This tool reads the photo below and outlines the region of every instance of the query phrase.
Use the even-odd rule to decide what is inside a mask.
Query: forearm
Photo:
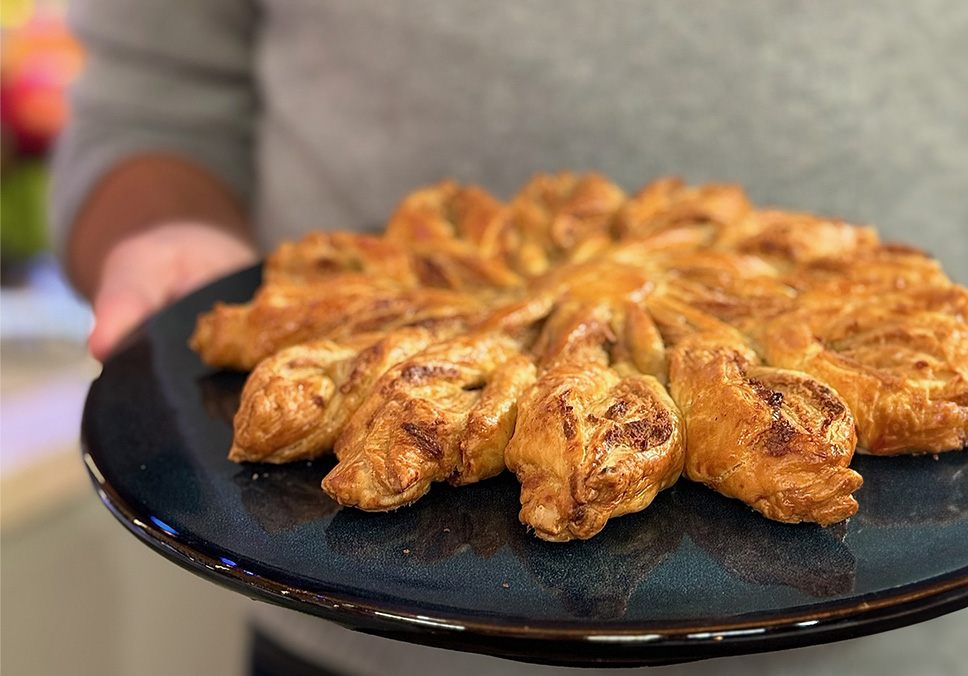
[[[162,224],[189,221],[209,224],[251,244],[252,236],[244,210],[232,193],[218,178],[192,162],[173,155],[144,154],[131,157],[108,173],[93,190],[78,214],[68,236],[65,262],[68,274],[75,287],[90,299],[98,288],[105,258],[114,246],[125,238]]]
[[[72,281],[88,298],[97,291],[106,255],[136,234],[149,235],[159,223],[211,224],[242,238],[253,185],[253,138],[259,103],[251,67],[257,5],[247,0],[76,0],[69,5],[70,27],[85,45],[85,68],[70,94],[71,117],[55,152],[50,213],[52,239]]]

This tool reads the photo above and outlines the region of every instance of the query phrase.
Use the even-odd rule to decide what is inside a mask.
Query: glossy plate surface
[[[536,541],[517,521],[517,484],[509,475],[457,490],[441,485],[412,507],[388,514],[367,514],[337,506],[318,487],[332,460],[283,466],[235,465],[225,458],[231,436],[231,420],[245,376],[207,369],[185,345],[197,315],[217,300],[236,302],[248,299],[260,281],[258,268],[219,281],[151,319],[107,364],[88,395],[82,432],[85,462],[104,503],[127,528],[158,552],[200,575],[248,595],[337,621],[353,628],[411,641],[537,661],[574,664],[646,664],[776,649],[852,637],[915,622],[968,605],[968,452],[891,459],[858,457],[853,465],[864,475],[860,512],[846,524],[824,529],[810,525],[783,525],[765,520],[741,504],[683,480],[642,513],[616,519],[594,540],[561,545]]]

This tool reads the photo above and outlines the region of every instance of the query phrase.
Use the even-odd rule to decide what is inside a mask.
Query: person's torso
[[[312,229],[380,228],[401,196],[420,186],[447,177],[479,183],[505,199],[534,172],[566,169],[602,171],[630,191],[659,176],[673,173],[692,181],[720,180],[743,183],[756,201],[876,224],[887,237],[902,238],[933,251],[950,267],[968,258],[968,95],[963,64],[968,62],[968,11],[957,1],[846,4],[835,2],[624,2],[540,1],[505,3],[441,0],[388,3],[377,0],[265,0],[256,58],[263,112],[258,131],[258,216],[270,244]]]

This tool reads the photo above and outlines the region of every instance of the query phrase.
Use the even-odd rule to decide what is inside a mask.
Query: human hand
[[[125,238],[113,246],[105,258],[98,287],[92,298],[95,324],[88,340],[88,349],[97,360],[104,361],[122,338],[149,315],[162,307],[214,279],[254,263],[258,257],[254,246],[239,236],[205,223],[188,221],[163,224]]]

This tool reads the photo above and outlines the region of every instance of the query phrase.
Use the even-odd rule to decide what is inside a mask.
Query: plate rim
[[[103,505],[137,539],[172,562],[209,581],[255,599],[310,614],[374,634],[428,644],[494,654],[493,641],[521,641],[553,645],[581,643],[581,654],[600,655],[588,664],[599,664],[604,660],[618,664],[667,663],[670,655],[689,654],[706,657],[767,651],[816,644],[862,636],[923,621],[968,607],[968,566],[950,573],[845,601],[831,607],[775,612],[769,619],[738,615],[736,621],[694,626],[674,622],[638,623],[604,629],[587,622],[540,622],[517,624],[510,622],[474,620],[436,611],[432,616],[387,602],[383,604],[342,592],[324,589],[306,589],[276,580],[267,574],[227,565],[223,560],[233,553],[207,543],[202,546],[179,533],[173,534],[154,524],[148,514],[142,514],[119,494],[99,469],[83,423],[80,452],[90,479]],[[530,653],[520,653],[508,644],[502,656],[526,660]],[[570,658],[561,664],[583,663]]]
[[[98,449],[92,446],[89,433],[96,391],[114,360],[148,337],[146,329],[176,310],[177,302],[147,320],[124,340],[87,391],[81,423],[80,448],[85,469],[102,503],[131,534],[165,558],[207,580],[253,598],[327,619],[365,632],[413,642],[528,661],[574,665],[614,664],[620,666],[670,663],[702,658],[778,650],[853,638],[919,622],[968,607],[968,565],[945,574],[848,599],[825,603],[821,609],[802,606],[768,613],[745,613],[723,623],[704,618],[685,621],[631,622],[604,628],[587,621],[558,622],[546,620],[526,623],[461,617],[458,613],[434,610],[434,616],[413,610],[407,603],[379,602],[322,587],[306,589],[274,579],[269,571],[251,571],[224,563],[233,553],[200,539],[164,530],[120,495],[97,466]],[[233,279],[259,272],[261,263],[215,280],[185,298],[193,298]]]

